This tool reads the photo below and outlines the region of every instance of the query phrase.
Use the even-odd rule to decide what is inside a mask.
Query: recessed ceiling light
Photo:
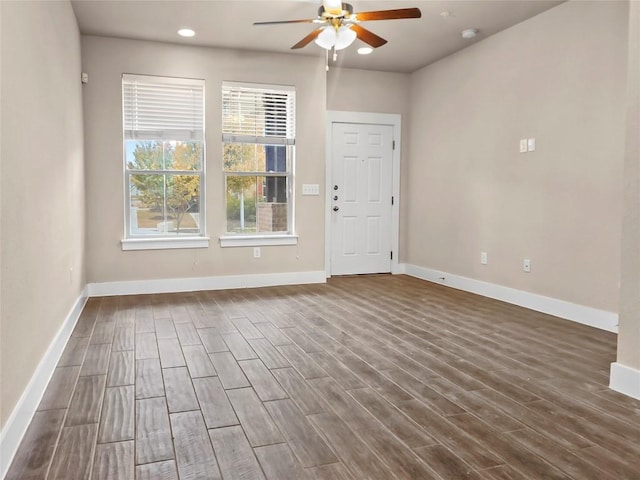
[[[474,28],[470,28],[472,29],[466,29],[461,32],[461,36],[465,39],[472,39],[476,37],[478,33],[478,30]]]
[[[178,32],[177,32],[180,36],[187,37],[191,37],[195,36],[195,31],[191,29],[185,28],[178,30]]]
[[[374,48],[368,47],[360,47],[362,48],[358,48],[357,52],[361,55],[367,55],[372,53],[373,49]]]

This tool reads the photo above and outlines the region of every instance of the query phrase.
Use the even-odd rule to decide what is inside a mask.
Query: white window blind
[[[204,80],[141,76],[124,74],[123,79],[123,118],[125,139],[165,139],[185,141],[204,141]]]
[[[254,86],[229,82],[223,82],[222,88],[223,104],[223,141],[233,143],[282,144],[293,145],[295,141],[295,88],[286,86],[277,87],[262,86]]]

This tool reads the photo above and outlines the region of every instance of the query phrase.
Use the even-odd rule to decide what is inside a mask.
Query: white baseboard
[[[18,401],[0,434],[0,478],[4,478],[23,437],[32,419],[59,360],[84,307],[87,300],[87,291],[85,287],[71,309],[36,369],[22,395]]]
[[[616,313],[576,304],[561,300],[507,287],[431,269],[405,263],[404,267],[406,274],[425,280],[495,299],[566,319],[614,333],[618,333],[618,317]]]
[[[211,277],[163,279],[93,283],[87,285],[89,297],[141,294],[168,293],[195,291],[247,288],[318,283],[326,283],[326,271],[307,271],[301,272],[239,275]]]
[[[610,377],[610,387],[611,389],[636,399],[640,400],[640,370],[634,369],[616,362],[611,364]]]

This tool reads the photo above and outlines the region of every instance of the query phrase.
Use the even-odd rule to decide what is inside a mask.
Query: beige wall
[[[404,197],[411,205],[405,233],[408,240],[406,262],[613,312],[618,312],[622,167],[624,154],[624,114],[627,37],[627,6],[626,2],[568,2],[484,40],[411,75],[410,153]],[[519,138],[536,137],[536,152],[518,154]],[[532,273],[522,272],[523,258],[532,259]],[[480,264],[480,251],[488,251],[489,263],[485,266]]]
[[[327,77],[327,110],[381,113],[393,113],[407,115],[409,107],[409,98],[408,94],[410,74],[343,68],[330,68]]]
[[[322,58],[193,47],[129,40],[84,36],[82,40],[83,70],[89,74],[90,82],[84,89],[84,102],[87,173],[87,248],[88,282],[95,282],[287,272],[315,271],[324,269],[324,234],[323,187],[320,196],[301,196],[301,184],[306,183],[324,183],[325,160],[324,153],[325,129],[326,79]],[[206,164],[206,210],[207,230],[211,240],[209,248],[144,251],[122,251],[120,241],[123,236],[124,212],[122,162],[121,73],[179,76],[205,79],[206,106],[205,110],[207,153]],[[261,259],[253,259],[252,248],[220,248],[218,238],[225,230],[225,218],[221,154],[221,84],[222,80],[274,84],[295,85],[297,94],[297,124],[295,184],[296,192],[295,219],[299,242],[297,246],[279,246],[263,247]]]
[[[2,288],[0,357],[1,361],[0,418],[3,427],[39,363],[85,285],[84,266],[84,202],[83,136],[80,74],[80,36],[70,4],[66,2],[1,2],[2,143],[1,147],[2,177],[1,181],[2,229],[1,246]]]
[[[624,170],[624,203],[623,214],[621,272],[621,294],[617,362],[640,371],[640,64],[640,2],[630,2],[627,98],[626,148]]]
[[[409,122],[410,98],[409,94],[410,80],[410,74],[342,68],[331,68],[327,76],[327,110],[336,111],[400,114],[402,134],[401,138],[400,221],[399,262],[405,261],[404,256],[407,249],[404,221],[407,217],[409,206],[402,196],[403,188],[407,181],[405,174],[407,170],[405,166],[409,158]]]

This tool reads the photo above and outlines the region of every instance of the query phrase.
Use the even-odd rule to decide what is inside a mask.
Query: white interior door
[[[391,272],[391,219],[393,172],[393,126],[385,125],[342,123],[332,123],[332,183],[328,186],[331,190],[331,275],[352,274],[385,273]]]

